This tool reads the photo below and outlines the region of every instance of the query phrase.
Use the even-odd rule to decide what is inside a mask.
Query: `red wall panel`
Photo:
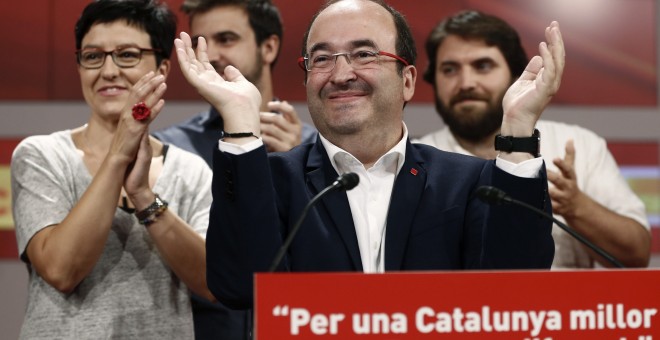
[[[444,16],[466,8],[480,9],[502,17],[519,30],[529,55],[536,54],[538,44],[543,38],[543,29],[552,20],[559,20],[567,46],[567,65],[562,87],[554,102],[575,105],[599,105],[655,106],[657,91],[657,39],[655,29],[655,2],[651,0],[565,0],[543,1],[511,0],[447,0],[440,2],[433,0],[390,0],[392,5],[406,15],[416,37],[419,56],[418,67],[421,72],[427,65],[423,49],[423,43],[429,31]],[[5,37],[5,53],[0,54],[0,100],[82,100],[73,52],[74,48],[73,26],[87,0],[38,0],[25,2],[4,1],[0,6],[0,28],[5,32],[16,32]],[[281,58],[275,70],[276,90],[279,97],[295,101],[304,101],[303,74],[297,67],[295,61],[300,52],[301,40],[308,21],[323,1],[319,0],[273,0],[280,8],[285,24],[285,35]],[[178,68],[174,67],[169,82],[168,99],[198,99],[198,95],[185,83]],[[429,86],[419,79],[415,98],[416,102],[432,102],[432,92]],[[188,21],[178,10],[182,0],[170,0],[166,2],[179,14],[179,28],[187,31]]]

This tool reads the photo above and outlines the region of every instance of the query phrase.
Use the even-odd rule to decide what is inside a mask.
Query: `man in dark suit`
[[[511,142],[495,162],[443,152],[427,146],[410,144],[403,119],[403,108],[413,95],[417,76],[414,41],[402,15],[381,1],[357,0],[331,1],[314,17],[305,35],[301,64],[304,68],[309,109],[320,135],[316,143],[298,147],[287,153],[268,155],[259,136],[259,93],[235,68],[227,67],[222,78],[210,67],[202,41],[195,53],[185,32],[176,43],[179,60],[184,76],[224,116],[226,133],[214,155],[214,198],[207,237],[207,281],[212,293],[230,308],[249,308],[252,304],[252,273],[267,270],[273,258],[309,199],[334,181],[340,173],[351,171],[359,175],[360,183],[353,191],[329,193],[306,219],[278,271],[350,271],[377,272],[403,270],[432,270],[510,268],[550,268],[554,249],[551,234],[551,224],[530,213],[506,206],[487,206],[474,196],[475,189],[485,184],[502,188],[515,198],[527,202],[540,209],[549,209],[545,171],[537,152],[526,147],[539,116],[559,86],[564,62],[564,50],[558,24],[552,23],[546,30],[547,43],[540,43],[540,56],[534,57],[519,80],[513,84],[505,97],[502,132]]]

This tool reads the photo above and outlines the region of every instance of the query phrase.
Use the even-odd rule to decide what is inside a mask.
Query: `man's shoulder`
[[[483,166],[483,163],[487,161],[478,157],[442,150],[432,145],[421,143],[411,143],[410,146],[412,149],[412,154],[421,161],[426,163],[441,164],[445,165],[450,164],[454,166],[458,165],[473,166]]]

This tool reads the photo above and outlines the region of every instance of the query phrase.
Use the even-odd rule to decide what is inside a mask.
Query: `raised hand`
[[[548,189],[552,203],[553,212],[566,218],[570,218],[578,214],[578,212],[583,205],[581,203],[586,199],[590,199],[578,188],[577,178],[574,166],[575,160],[575,149],[573,140],[569,140],[566,144],[565,149],[566,153],[564,159],[558,158],[553,161],[559,171],[556,172],[552,171],[547,172],[548,180],[554,185]]]
[[[558,23],[554,21],[545,30],[546,41],[539,44],[539,55],[533,57],[520,77],[510,87],[506,93],[503,100],[504,115],[501,131],[502,135],[523,136],[530,136],[539,117],[551,99],[558,90],[560,85],[565,63],[565,50]]]
[[[114,135],[109,154],[118,156],[124,163],[129,164],[135,161],[139,146],[144,135],[148,133],[148,125],[157,117],[164,105],[164,101],[162,97],[166,89],[165,78],[163,75],[157,75],[153,72],[149,72],[134,84],[129,95],[129,97],[123,110]],[[142,121],[138,121],[134,119],[132,113],[134,104],[143,102],[151,112],[148,118]]]
[[[281,114],[269,112],[261,112],[261,135],[268,151],[271,152],[280,152],[287,151],[300,144],[302,140],[302,124],[294,107],[285,101],[272,101],[268,103],[268,110],[280,112]]]
[[[232,66],[227,66],[224,72],[225,78],[219,75],[210,63],[207,54],[207,46],[204,38],[200,37],[198,42],[197,51],[193,50],[190,36],[182,31],[179,39],[175,39],[176,52],[182,73],[189,83],[212,105],[218,110],[223,118],[225,131],[233,133],[246,132],[252,132],[256,135],[260,136],[259,112],[261,96],[257,88],[243,77],[239,70]]]

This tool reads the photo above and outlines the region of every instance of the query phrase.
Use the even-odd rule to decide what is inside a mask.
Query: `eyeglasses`
[[[114,63],[121,68],[128,68],[136,66],[141,60],[142,54],[145,52],[160,52],[160,49],[150,49],[134,47],[121,47],[111,51],[107,51],[97,48],[90,48],[77,50],[76,52],[78,63],[83,67],[87,69],[98,69],[103,66],[108,55],[111,55]]]
[[[300,67],[307,71],[313,72],[324,73],[332,71],[339,56],[344,56],[349,64],[355,69],[363,69],[372,67],[379,64],[380,60],[380,56],[392,57],[407,66],[410,64],[404,59],[397,55],[386,52],[380,51],[377,52],[368,50],[358,50],[353,52],[348,52],[329,54],[318,54],[308,55],[298,58],[298,63]]]

